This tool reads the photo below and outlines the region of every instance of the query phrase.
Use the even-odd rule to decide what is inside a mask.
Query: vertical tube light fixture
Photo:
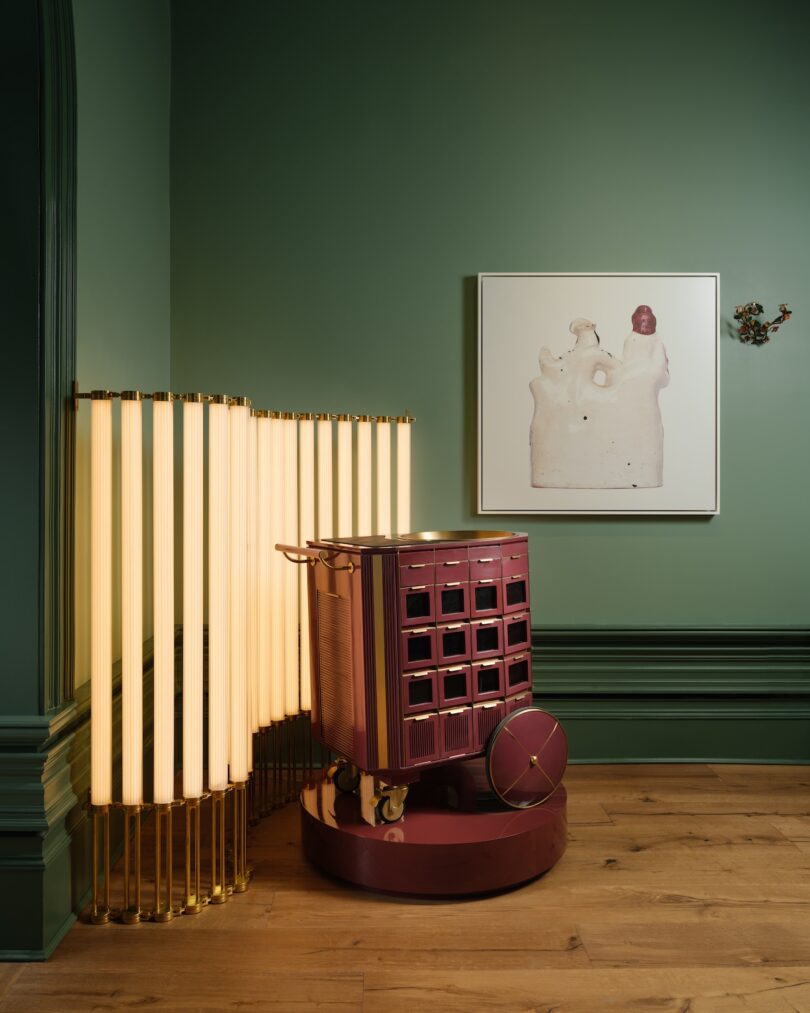
[[[298,715],[300,707],[299,674],[299,627],[298,566],[288,564],[285,568],[285,588],[284,592],[285,608],[285,660],[284,664],[285,712],[288,717]],[[284,448],[284,469],[283,486],[285,543],[291,545],[298,544],[298,457],[297,422],[293,413],[283,413]]]
[[[319,539],[330,538],[333,533],[333,512],[334,502],[332,457],[333,449],[332,426],[332,415],[323,413],[316,416],[317,422],[318,511],[318,526],[317,535]]]
[[[279,412],[269,412],[271,438],[270,467],[271,497],[270,501],[271,587],[271,672],[270,699],[271,719],[275,724],[285,718],[285,661],[286,657],[285,642],[285,601],[286,561],[273,547],[278,543],[286,541],[286,534],[284,506],[284,450],[285,422]]]
[[[405,416],[398,416],[396,420],[397,424],[397,531],[400,535],[410,532],[411,522],[411,433],[410,427],[413,421],[412,417],[406,414]]]
[[[227,395],[215,395],[209,406],[209,583],[208,625],[209,653],[208,700],[208,788],[213,791],[224,791],[228,784],[228,698],[229,628],[228,592],[229,584],[229,412]]]
[[[125,806],[140,806],[143,801],[143,701],[142,697],[143,663],[142,649],[143,639],[143,595],[142,412],[142,394],[138,391],[124,391],[121,395],[121,511],[122,641],[122,801]]]
[[[259,731],[258,636],[258,564],[257,541],[257,500],[258,478],[257,469],[258,413],[251,409],[248,424],[247,465],[247,565],[248,587],[248,614],[247,619],[248,641],[247,664],[249,695],[249,730],[251,734]],[[252,751],[250,737],[248,743],[248,765],[252,770]]]
[[[338,483],[337,538],[353,535],[352,474],[353,470],[352,457],[352,416],[345,414],[337,415],[337,449]]]
[[[270,690],[271,686],[271,641],[272,603],[271,574],[272,561],[275,554],[271,537],[271,505],[272,495],[271,472],[271,424],[267,411],[259,411],[257,422],[257,624],[258,720],[260,727],[265,728],[271,724]]]
[[[154,625],[154,683],[153,706],[154,724],[153,799],[156,804],[167,805],[174,800],[174,515],[173,395],[168,392],[156,392],[152,394],[153,408],[153,595]]]
[[[372,534],[372,460],[371,417],[367,415],[359,415],[357,422],[357,535],[366,536]]]
[[[247,587],[247,526],[248,518],[247,483],[249,400],[240,397],[232,400],[229,413],[229,534],[230,572],[230,613],[229,617],[230,639],[229,673],[230,691],[230,776],[234,784],[243,784],[247,779],[248,698],[247,669]]]
[[[190,393],[183,397],[183,692],[183,796],[187,799],[199,799],[203,792],[203,750],[202,746],[203,724],[203,407],[201,394]]]
[[[300,414],[298,435],[299,443],[299,544],[306,545],[308,541],[315,539],[315,429],[314,416],[310,413]],[[308,591],[307,567],[302,567],[299,574],[300,654],[300,710],[308,713],[311,709],[311,690]]]
[[[97,806],[108,806],[112,800],[112,614],[111,610],[112,590],[112,401],[109,391],[96,390],[91,393],[91,592],[91,803]]]
[[[376,520],[375,533],[387,537],[392,534],[391,510],[391,416],[377,416],[376,421]]]

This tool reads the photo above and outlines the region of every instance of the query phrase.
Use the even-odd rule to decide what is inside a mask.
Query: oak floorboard
[[[277,1012],[314,1009],[358,1013],[363,1007],[363,978],[360,974],[338,976],[328,973],[280,973],[274,970],[247,973],[233,963],[227,974],[195,962],[183,969],[169,971],[162,965],[148,969],[120,967],[103,974],[89,975],[84,971],[62,967],[50,974],[23,973],[0,1003],[1,1013],[86,1013],[90,1010],[120,1010],[145,1007],[150,1010],[221,1013],[228,1010],[272,1011]]]
[[[366,975],[364,1013],[410,1013],[419,1008],[444,1013],[467,1013],[490,1010],[529,1011],[533,1013],[600,1013],[607,1010],[622,1013],[808,1013],[810,1009],[810,967],[773,967],[759,968],[596,969],[584,971],[503,972],[497,969],[482,969],[462,974],[427,971],[416,978],[404,972],[385,973],[371,972]]]
[[[691,966],[756,966],[764,964],[796,965],[810,965],[810,935],[807,931],[807,922],[775,923],[737,922],[730,931],[727,925],[709,924],[617,924],[613,922],[593,923],[580,922],[580,935],[594,967],[668,966],[680,967],[687,963]]]
[[[0,963],[0,999],[4,996],[6,992],[23,969],[27,965],[18,963]]]

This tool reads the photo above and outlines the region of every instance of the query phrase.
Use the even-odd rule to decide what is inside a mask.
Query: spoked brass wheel
[[[492,733],[488,743],[486,757],[486,772],[492,790],[507,806],[518,809],[530,808],[543,802],[558,788],[567,764],[567,741],[559,722],[547,712],[531,706],[513,712],[502,720]]]

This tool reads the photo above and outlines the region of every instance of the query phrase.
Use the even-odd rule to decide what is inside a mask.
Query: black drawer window
[[[475,602],[477,611],[489,611],[497,609],[497,590],[495,585],[480,586],[475,588]]]
[[[409,619],[424,617],[430,615],[430,596],[428,592],[419,592],[417,593],[411,593],[406,596],[406,617]]]

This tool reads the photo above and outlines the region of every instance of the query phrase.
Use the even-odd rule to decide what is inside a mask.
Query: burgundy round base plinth
[[[503,807],[497,801],[465,791],[466,776],[458,770],[468,764],[454,764],[431,771],[431,777],[410,789],[403,818],[396,823],[373,827],[362,820],[357,796],[342,793],[329,781],[305,787],[300,797],[303,850],[310,861],[325,872],[364,887],[397,894],[443,896],[458,896],[504,890],[532,880],[552,867],[565,851],[567,833],[565,788],[562,784],[543,805],[520,811]],[[473,771],[477,781],[482,780],[478,771]]]

